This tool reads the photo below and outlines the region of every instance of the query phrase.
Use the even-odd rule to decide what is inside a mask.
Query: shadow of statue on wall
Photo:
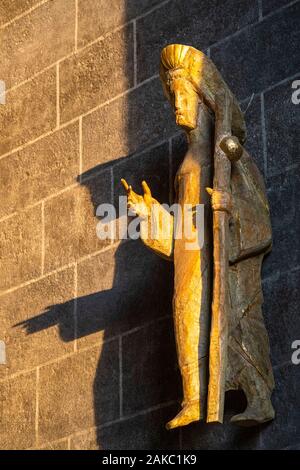
[[[60,337],[65,342],[78,341],[78,353],[86,348],[99,346],[101,350],[93,384],[94,425],[96,429],[96,449],[143,449],[148,441],[147,448],[158,449],[179,448],[179,431],[165,431],[165,424],[179,408],[179,400],[181,392],[181,383],[178,370],[172,316],[173,264],[161,259],[145,248],[140,240],[125,240],[110,249],[92,256],[99,257],[97,272],[103,277],[103,290],[76,297],[66,302],[49,306],[46,310],[15,326],[24,328],[28,334],[34,334],[58,324]],[[228,423],[222,426],[214,425],[207,426],[202,422],[188,427],[187,434],[194,433],[202,436],[203,445],[212,433],[228,437],[234,448],[253,438],[253,431],[232,429],[228,435]],[[79,182],[89,188],[95,212],[97,208],[98,199],[93,197],[96,176],[107,165],[100,165],[77,178]],[[227,394],[226,405],[229,413],[243,408],[245,404],[242,397],[234,392]],[[107,261],[113,265],[113,275],[107,273]],[[122,366],[120,362],[120,337],[122,337]],[[164,403],[168,406],[154,410],[156,406]],[[147,419],[145,412],[148,408],[150,412]],[[119,194],[123,195],[121,185]]]
[[[109,249],[91,256],[98,257],[96,272],[102,277],[102,290],[73,298],[66,302],[49,306],[46,310],[14,326],[23,328],[30,335],[58,324],[60,339],[65,342],[78,341],[78,353],[84,349],[99,345],[101,350],[93,385],[94,420],[97,436],[97,449],[112,449],[143,448],[147,426],[138,426],[136,421],[143,419],[143,411],[164,403],[174,401],[175,405],[158,410],[154,432],[150,429],[151,436],[146,437],[154,450],[162,446],[178,448],[178,433],[170,433],[164,429],[164,424],[178,408],[176,402],[180,388],[172,323],[172,298],[173,265],[157,257],[144,247],[141,241],[124,240]],[[78,181],[89,189],[95,212],[98,204],[97,196],[94,199],[95,177],[106,168],[108,164],[100,165],[78,177]],[[120,375],[120,335],[122,335],[122,353],[123,371]],[[114,427],[114,432],[109,431],[111,421]],[[142,392],[140,380],[145,385]],[[124,194],[120,183],[120,194]]]

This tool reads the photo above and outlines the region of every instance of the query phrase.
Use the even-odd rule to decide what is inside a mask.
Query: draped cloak
[[[212,292],[213,252],[212,215],[210,199],[206,191],[206,187],[212,187],[213,175],[213,126],[210,113],[203,104],[200,108],[200,134],[190,141],[188,151],[175,177],[176,202],[183,208],[185,203],[191,205],[204,204],[204,243],[201,249],[195,250],[186,250],[186,238],[167,240],[144,240],[145,244],[157,253],[174,260],[175,273],[173,303],[173,311],[178,360],[182,376],[185,399],[193,400],[200,396],[200,419],[205,416],[208,385],[209,347]],[[275,385],[269,355],[269,343],[261,308],[263,301],[261,282],[261,266],[264,255],[271,249],[272,240],[269,209],[263,179],[252,158],[244,151],[242,158],[231,165],[231,191],[233,206],[229,227],[229,277],[230,311],[228,339],[228,356],[226,376],[226,389],[246,389],[250,381],[249,370],[258,375],[271,391]],[[167,253],[166,245],[175,247]],[[174,237],[174,229],[170,235]]]

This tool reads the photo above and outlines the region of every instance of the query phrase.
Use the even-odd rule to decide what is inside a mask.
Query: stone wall
[[[0,105],[0,267],[0,339],[6,343],[7,365],[0,365],[0,448],[88,449],[255,448],[295,448],[300,445],[300,368],[291,363],[291,342],[300,338],[299,295],[300,268],[298,203],[300,192],[298,123],[299,128],[299,107],[292,104],[292,81],[299,77],[298,25],[300,2],[283,0],[45,0],[1,0],[0,5],[0,78],[7,85],[6,104]],[[103,202],[112,202],[123,193],[119,178],[124,177],[138,189],[144,177],[161,203],[172,199],[173,176],[185,150],[185,141],[174,121],[169,105],[163,96],[158,76],[159,53],[163,46],[174,41],[190,44],[207,52],[220,68],[245,110],[253,93],[254,97],[246,113],[249,135],[248,146],[265,176],[271,205],[274,234],[274,248],[264,267],[265,316],[270,338],[276,381],[274,400],[278,418],[272,423],[256,429],[240,430],[227,422],[236,405],[236,399],[228,398],[226,422],[223,426],[193,425],[179,431],[166,431],[163,424],[177,412],[181,394],[171,317],[172,265],[148,252],[139,241],[103,242],[96,237],[96,207]]]

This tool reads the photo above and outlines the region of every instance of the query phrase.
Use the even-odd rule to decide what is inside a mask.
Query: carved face
[[[195,88],[184,69],[179,69],[175,70],[170,70],[167,75],[168,77],[166,85],[170,100],[174,110],[176,118],[176,124],[182,127],[186,130],[194,130],[197,126],[197,121],[199,102],[199,97]]]

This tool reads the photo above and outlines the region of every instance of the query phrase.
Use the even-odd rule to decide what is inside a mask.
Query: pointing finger
[[[147,181],[142,181],[142,187],[145,195],[151,196],[151,191],[147,183],[145,182]]]
[[[129,186],[126,180],[122,178],[121,181],[121,182],[123,185],[123,186],[128,193],[129,189]]]

